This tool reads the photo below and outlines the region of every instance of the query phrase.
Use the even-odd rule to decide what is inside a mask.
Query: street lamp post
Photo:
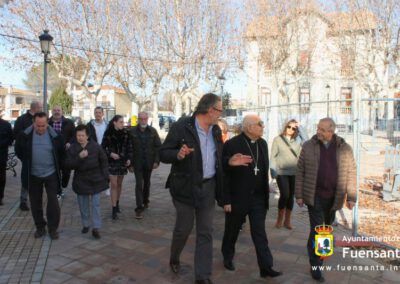
[[[328,83],[325,88],[326,88],[327,94],[327,110],[326,112],[328,118],[330,114],[330,112],[329,114],[330,108],[330,86]]]
[[[50,63],[50,59],[48,59],[48,56],[50,52],[50,48],[53,38],[48,32],[49,32],[46,28],[43,32],[39,37],[40,42],[41,50],[44,55],[44,72],[43,93],[43,109],[46,114],[48,110],[47,107],[47,64]]]

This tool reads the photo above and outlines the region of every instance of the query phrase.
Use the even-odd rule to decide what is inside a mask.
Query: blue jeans
[[[90,214],[92,218],[92,227],[93,229],[97,229],[101,228],[101,223],[100,200],[100,195],[98,192],[97,194],[89,195],[77,195],[77,198],[80,210],[82,225],[85,227],[90,227]],[[90,196],[92,200],[91,205],[91,209],[90,206]]]

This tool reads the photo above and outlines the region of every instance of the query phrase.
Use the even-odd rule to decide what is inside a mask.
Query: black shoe
[[[235,267],[232,261],[233,260],[224,260],[223,264],[226,269],[232,271],[236,270],[235,269]]]
[[[93,229],[92,232],[92,236],[96,239],[100,239],[101,237],[99,233],[98,229]]]
[[[118,219],[117,212],[117,207],[112,207],[112,219],[114,220]]]
[[[274,278],[272,277],[276,277],[282,275],[282,272],[273,270],[272,267],[269,267],[265,269],[261,269],[260,272],[260,277],[264,278],[269,277],[267,276]]]
[[[52,230],[50,231],[49,229],[49,235],[52,240],[58,240],[59,238],[59,234],[56,230]]]
[[[34,238],[39,238],[43,237],[46,233],[46,229],[44,228],[39,228],[35,231],[34,236]]]
[[[26,202],[21,202],[19,207],[21,211],[29,211],[30,209]]]
[[[210,279],[206,279],[204,280],[196,280],[195,283],[198,284],[212,284],[213,283]]]
[[[116,209],[117,213],[121,213],[121,211],[119,205],[119,199],[116,204]]]
[[[180,264],[178,260],[178,262],[170,261],[170,264],[169,264],[172,271],[173,272],[176,274],[179,273],[180,268]]]
[[[149,202],[145,203],[144,204],[144,208],[147,209],[149,208]]]
[[[81,231],[82,234],[84,234],[88,233],[89,229],[89,227],[83,227]]]
[[[317,281],[322,283],[323,282],[325,281],[324,277],[323,277],[321,272],[319,268],[315,269],[317,270],[310,269],[310,272],[313,279]]]

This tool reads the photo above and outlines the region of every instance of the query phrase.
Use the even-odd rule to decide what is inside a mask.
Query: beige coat
[[[296,199],[303,199],[305,204],[313,206],[316,188],[317,177],[320,159],[320,146],[316,135],[315,135],[304,144],[298,161],[297,168],[295,188],[295,195]],[[336,154],[337,160],[338,174],[337,185],[334,202],[332,210],[338,210],[342,208],[345,200],[356,202],[356,167],[351,146],[345,142],[343,138],[335,135],[337,149]]]

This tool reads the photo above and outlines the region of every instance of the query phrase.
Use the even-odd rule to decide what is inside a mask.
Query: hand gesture
[[[234,155],[229,159],[229,165],[232,166],[248,166],[253,161],[251,156],[240,154],[242,153],[238,153]]]
[[[131,163],[130,160],[127,160],[125,164],[126,167],[129,167]]]
[[[296,203],[297,203],[299,207],[303,207],[304,206],[304,202],[303,199],[296,199]]]
[[[191,154],[194,150],[194,148],[190,148],[185,144],[183,144],[179,151],[177,155],[178,159],[179,160],[180,160],[184,159],[187,155]]]
[[[352,210],[355,204],[355,202],[349,201],[348,200],[346,204],[348,209]]]
[[[224,205],[224,212],[229,213],[233,212],[232,211],[232,209],[231,204],[228,204]]]
[[[84,149],[79,153],[79,157],[83,159],[84,157],[85,159],[88,155],[88,151],[85,149]]]
[[[115,160],[119,160],[120,158],[120,156],[118,154],[112,153],[111,152],[110,157],[113,158]]]

